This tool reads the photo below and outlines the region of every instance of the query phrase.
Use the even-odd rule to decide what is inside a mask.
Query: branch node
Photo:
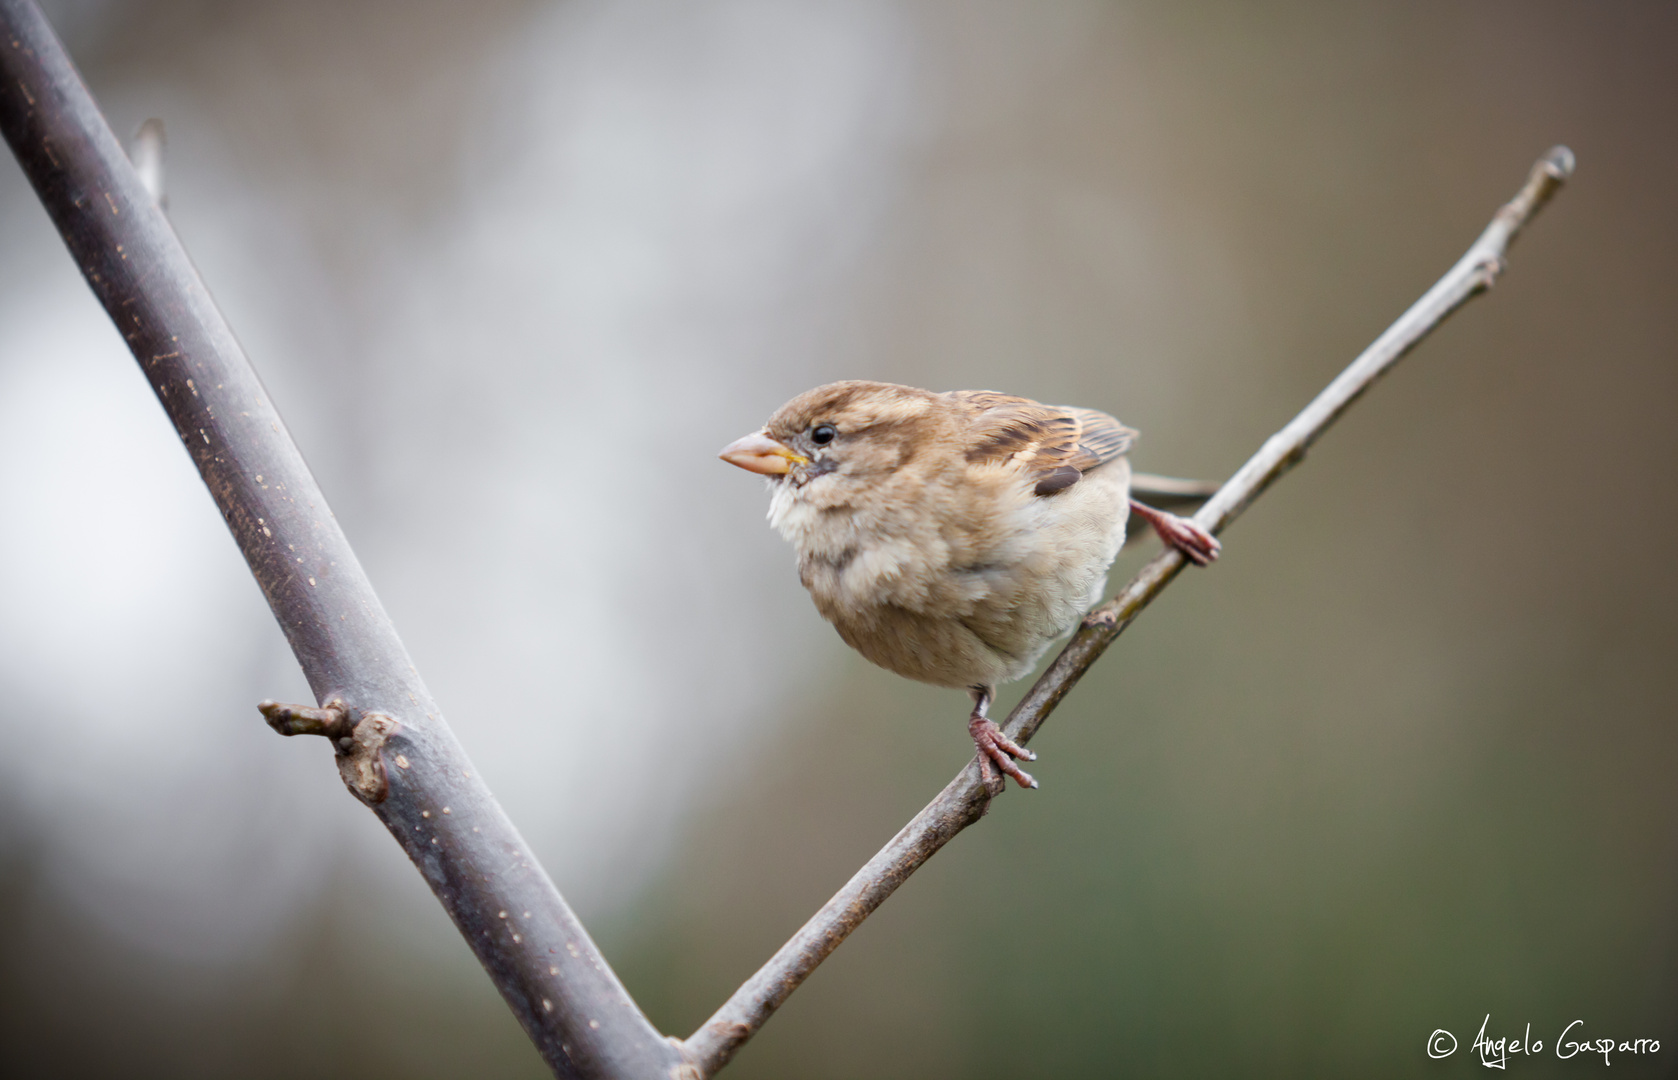
[[[384,713],[365,713],[355,727],[353,737],[339,740],[337,763],[341,778],[352,793],[369,805],[379,804],[387,798],[390,790],[387,771],[382,752],[384,745],[400,727],[399,722]]]
[[[352,793],[369,805],[383,802],[389,795],[388,775],[382,754],[385,743],[401,727],[398,721],[383,713],[367,712],[353,722],[350,708],[341,699],[334,699],[319,708],[265,700],[257,706],[271,727],[281,735],[319,735],[328,738],[333,746],[341,778]]]
[[[1110,606],[1105,605],[1088,614],[1084,619],[1082,625],[1086,628],[1092,629],[1117,627],[1117,616]]]

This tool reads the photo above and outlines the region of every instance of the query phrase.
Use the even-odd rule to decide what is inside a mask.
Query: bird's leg
[[[1221,550],[1220,542],[1208,532],[1190,520],[1149,506],[1131,498],[1130,503],[1131,510],[1150,524],[1165,544],[1178,550],[1190,561],[1199,566],[1206,566],[1217,558]]]
[[[993,766],[1007,776],[1013,777],[1023,788],[1038,788],[1037,781],[1013,763],[1015,758],[1031,761],[1037,760],[1035,754],[1009,739],[986,713],[994,691],[988,686],[975,686],[968,689],[975,705],[969,720],[969,732],[977,747],[982,783],[994,794],[999,794],[1006,782],[993,771]]]

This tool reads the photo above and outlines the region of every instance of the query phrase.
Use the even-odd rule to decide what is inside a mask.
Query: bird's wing
[[[1012,462],[1032,478],[1036,495],[1049,496],[1076,483],[1084,473],[1127,452],[1137,434],[1108,415],[1094,410],[1047,405],[1032,400],[990,391],[952,391],[946,396],[970,409],[971,429],[965,457],[971,462]]]

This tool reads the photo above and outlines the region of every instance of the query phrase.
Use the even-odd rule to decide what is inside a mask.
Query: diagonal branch
[[[0,0],[0,128],[94,292],[123,335],[202,475],[307,676],[322,709],[264,705],[277,731],[329,735],[349,789],[370,806],[410,856],[556,1076],[589,1078],[692,1075],[674,1042],[661,1036],[643,1016],[467,759],[420,678],[300,453],[154,197],[143,183],[33,0]]]
[[[1518,195],[1498,211],[1488,227],[1453,268],[1358,357],[1290,423],[1270,439],[1195,515],[1196,523],[1218,534],[1296,463],[1341,414],[1452,312],[1493,284],[1504,268],[1504,254],[1518,233],[1570,176],[1575,163],[1571,151],[1559,145],[1540,158]],[[705,1075],[713,1075],[837,946],[917,869],[953,837],[984,814],[989,802],[976,762],[971,763],[836,894],[684,1044]],[[1025,743],[1107,647],[1184,568],[1185,558],[1169,547],[1147,565],[1115,597],[1091,613],[1063,651],[1012,712],[1003,729],[1016,740]]]

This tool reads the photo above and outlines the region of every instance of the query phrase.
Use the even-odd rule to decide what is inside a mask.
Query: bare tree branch
[[[566,1077],[692,1076],[676,1044],[660,1035],[640,1012],[473,768],[426,689],[294,443],[160,208],[143,183],[38,8],[29,0],[0,0],[0,128],[94,292],[124,337],[203,477],[285,633],[323,710],[264,709],[279,730],[329,735],[347,784],[373,810],[412,859],[555,1074]]]
[[[1194,521],[1215,534],[1222,531],[1261,494],[1302,459],[1310,446],[1342,413],[1453,311],[1492,285],[1503,270],[1508,245],[1574,171],[1572,151],[1558,145],[1540,158],[1520,192],[1497,212],[1489,226],[1453,268],[1358,357],[1290,423],[1270,439],[1195,515]],[[975,760],[883,848],[684,1044],[705,1076],[713,1075],[837,946],[900,885],[948,841],[986,812],[989,800]],[[1115,597],[1092,612],[1063,651],[1013,711],[1003,728],[1015,741],[1027,742],[1095,660],[1185,566],[1184,556],[1170,547],[1146,565]]]

